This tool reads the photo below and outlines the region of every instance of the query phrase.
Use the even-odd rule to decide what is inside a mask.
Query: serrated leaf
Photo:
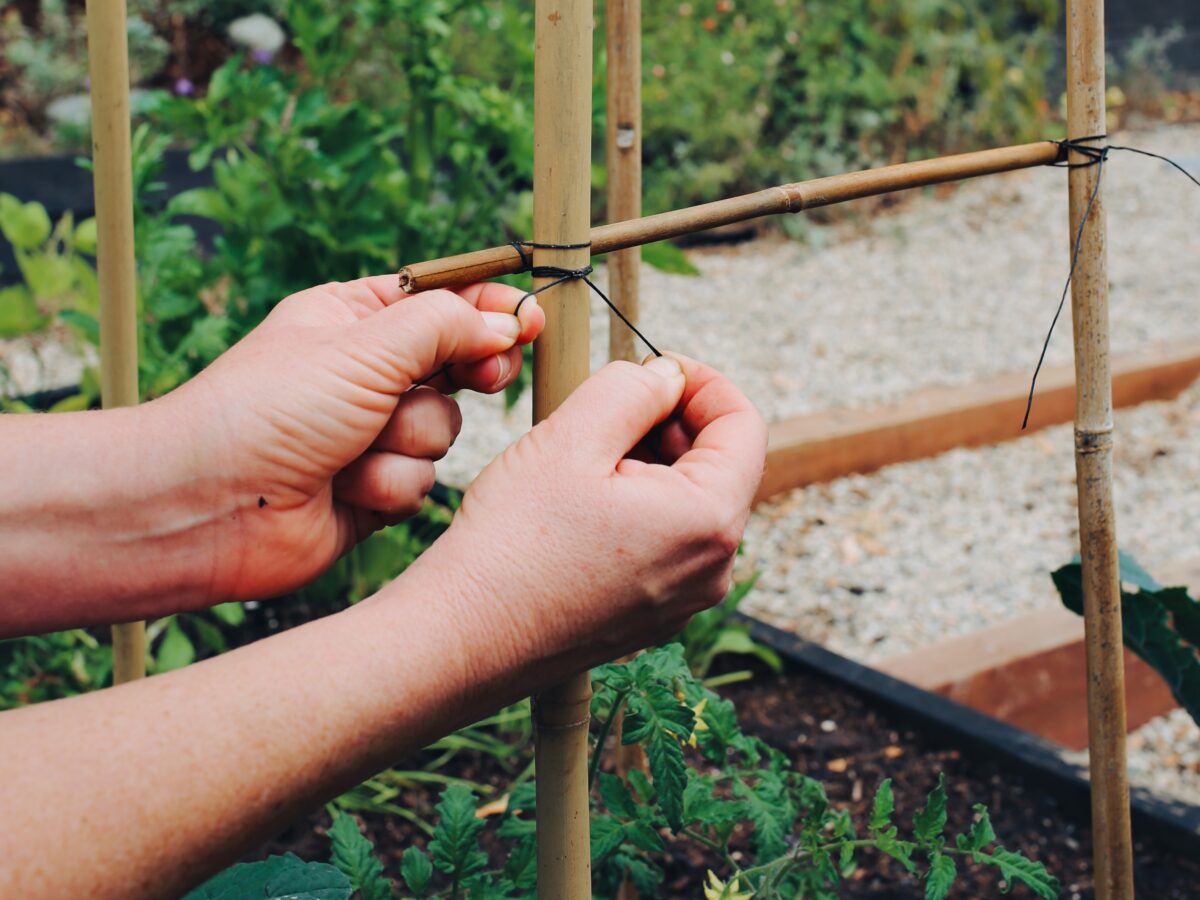
[[[880,785],[874,797],[872,813],[869,823],[869,828],[872,832],[885,830],[889,825],[891,817],[894,811],[894,797],[891,785],[891,778],[886,778]]]
[[[976,814],[976,819],[972,824],[967,834],[957,836],[956,845],[960,850],[976,853],[997,839],[986,807],[981,804],[976,804],[973,808]]]
[[[1010,886],[1017,882],[1024,884],[1040,898],[1051,900],[1058,898],[1061,892],[1061,886],[1057,878],[1049,873],[1043,864],[1029,858],[1018,852],[1009,851],[1001,847],[988,854],[978,854],[981,861],[996,866],[1004,879]]]
[[[613,853],[624,843],[626,835],[624,827],[620,821],[610,816],[596,816],[591,820],[590,841],[590,851],[593,862],[600,860]]]
[[[480,871],[486,866],[487,856],[477,847],[477,835],[485,826],[484,821],[476,817],[474,795],[470,789],[459,783],[445,788],[436,809],[439,819],[429,848],[435,867],[452,878],[460,881]]]
[[[694,725],[694,713],[677,699],[669,685],[656,681],[638,683],[635,693],[630,695],[624,721],[622,742],[626,744],[640,742],[644,747],[659,804],[672,830],[677,831],[682,827],[682,799],[686,781],[686,768],[682,748]],[[643,674],[665,670],[647,668],[642,670]],[[655,654],[658,660],[669,660],[664,654]]]
[[[536,840],[532,834],[527,839],[519,840],[509,853],[504,866],[504,875],[513,883],[514,888],[527,894],[536,885]]]
[[[373,844],[363,835],[354,819],[349,814],[341,814],[334,822],[328,833],[332,843],[330,862],[346,875],[364,900],[389,900],[392,892],[392,885],[385,876],[382,864],[375,856]]]
[[[642,820],[626,823],[625,828],[626,838],[630,844],[639,849],[648,853],[662,853],[665,849],[662,839],[656,830],[649,824]]]
[[[744,812],[742,802],[720,797],[715,797],[713,793],[714,782],[711,778],[696,776],[693,770],[688,769],[689,780],[684,792],[683,803],[683,816],[685,826],[696,824],[719,827],[742,818]]]
[[[405,850],[401,860],[401,876],[410,891],[420,899],[428,893],[433,871],[432,863],[427,854],[415,846],[411,846]]]
[[[662,871],[649,862],[639,857],[622,855],[616,860],[628,880],[642,897],[655,897],[659,895],[659,886],[662,880]]]
[[[659,805],[672,831],[677,832],[683,828],[683,794],[686,784],[686,766],[681,745],[673,735],[661,734],[645,743],[647,758]]]
[[[934,853],[930,860],[930,868],[927,874],[925,896],[926,900],[945,900],[956,878],[957,870],[954,860],[950,857],[939,853]]]
[[[638,809],[623,780],[617,776],[609,773],[601,772],[598,776],[598,786],[600,795],[606,808],[614,815],[629,818],[636,818],[638,814]]]
[[[778,857],[786,850],[786,836],[790,833],[796,814],[796,810],[781,781],[770,773],[760,772],[756,783],[750,784],[740,777],[733,781],[733,793],[744,801],[745,815],[755,827],[751,840],[757,859],[764,861]]]
[[[915,814],[913,821],[914,835],[920,844],[931,844],[942,835],[947,821],[945,783],[944,773],[939,773],[938,782],[935,788],[927,796],[926,805]]]
[[[348,900],[354,890],[347,876],[332,865],[303,861],[290,853],[283,856],[273,856],[264,861],[238,864],[226,870],[186,895],[184,900]]]
[[[708,729],[697,734],[698,747],[705,757],[714,762],[724,762],[728,750],[742,734],[736,715],[736,709],[731,702],[714,694],[710,691],[706,691],[705,696],[709,701],[704,710],[702,717]]]
[[[916,848],[914,843],[897,840],[897,829],[893,826],[873,836],[873,844],[879,851],[884,853],[901,863],[909,873],[915,872],[916,867],[912,860],[912,855]]]
[[[656,794],[653,786],[645,774],[638,769],[634,769],[628,773],[629,785],[641,803],[648,804],[654,800]]]

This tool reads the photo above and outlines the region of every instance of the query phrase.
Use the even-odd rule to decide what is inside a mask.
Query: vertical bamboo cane
[[[642,204],[641,41],[641,0],[607,0],[606,12],[607,60],[607,136],[608,220],[612,222],[641,218]],[[637,323],[639,302],[640,249],[635,247],[613,253],[608,257],[609,293],[613,301],[630,321]],[[635,361],[637,354],[634,334],[610,319],[609,340],[609,359]]]
[[[641,218],[642,209],[641,102],[641,0],[607,0],[605,17],[607,56],[606,104],[607,132],[606,139],[607,201],[609,222]],[[610,254],[607,264],[611,299],[631,322],[638,323],[641,248],[633,247]],[[622,745],[623,715],[618,713],[612,729],[617,774],[624,779],[632,770],[647,771],[647,759],[640,744]],[[609,359],[635,361],[638,354],[634,333],[609,317]],[[638,892],[627,876],[618,889],[617,900],[638,900]]]
[[[570,244],[588,241],[590,225],[592,42],[592,0],[537,0],[535,16],[534,243]],[[588,728],[591,691],[589,674],[585,672],[535,697],[537,773],[537,840],[538,896],[558,900],[588,900],[591,896],[588,778]],[[589,301],[587,285],[577,280],[563,283],[538,297],[546,312],[546,328],[534,347],[533,401],[535,422],[546,418],[589,374]],[[534,264],[577,268],[588,264],[588,250],[543,250],[534,248]]]
[[[136,405],[139,400],[137,350],[136,275],[135,271],[126,0],[87,0],[87,20],[92,109],[93,171],[98,239],[97,249],[100,313],[101,397],[104,408]],[[136,680],[144,675],[145,643],[144,624],[139,622],[112,626],[114,683]]]
[[[1106,219],[1102,193],[1097,193],[1085,226],[1072,287],[1072,304],[1077,392],[1075,428],[1076,466],[1085,614],[1088,718],[1096,897],[1100,900],[1125,900],[1133,897],[1130,811],[1125,748],[1126,723],[1120,590],[1112,483],[1113,432],[1106,259]],[[1068,137],[1075,138],[1104,134],[1106,130],[1103,0],[1067,0],[1067,81]],[[1073,243],[1101,174],[1100,165],[1069,170],[1070,233]],[[1088,162],[1083,156],[1072,152],[1070,163]]]

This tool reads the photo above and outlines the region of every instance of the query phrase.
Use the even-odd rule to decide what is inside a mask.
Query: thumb
[[[365,345],[393,364],[401,378],[411,384],[435,373],[448,363],[473,362],[507,350],[516,343],[521,330],[520,322],[514,315],[500,312],[482,312],[459,295],[446,290],[434,290],[415,295],[373,313],[352,326],[356,337]]]
[[[573,456],[584,455],[614,467],[656,425],[670,416],[681,400],[686,384],[686,379],[678,362],[667,356],[652,359],[640,366],[627,362],[610,363],[576,389],[547,420],[553,440],[563,442]]]

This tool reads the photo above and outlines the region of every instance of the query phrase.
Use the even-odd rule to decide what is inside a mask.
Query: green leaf
[[[28,254],[18,251],[17,260],[29,290],[37,300],[54,301],[54,309],[67,301],[75,283],[75,270],[70,257],[51,252],[46,253]]]
[[[1122,589],[1121,602],[1125,644],[1159,673],[1169,685],[1175,698],[1195,720],[1200,721],[1200,604],[1182,587],[1161,588],[1131,557],[1121,554],[1121,582],[1139,586],[1141,590],[1130,592]],[[1083,611],[1082,574],[1078,562],[1063,567],[1051,574],[1065,607],[1081,615]]]
[[[650,853],[662,853],[665,849],[661,836],[651,825],[644,821],[639,820],[625,824],[625,832],[628,842],[638,849]]]
[[[243,606],[240,602],[233,601],[219,604],[211,608],[212,613],[223,623],[230,626],[237,626],[242,624],[245,619],[245,610]]]
[[[673,831],[677,832],[683,828],[683,792],[686,785],[686,767],[681,743],[672,736],[660,734],[645,744],[646,754],[659,803],[667,822]]]
[[[986,807],[980,803],[973,806],[977,818],[972,824],[967,834],[958,836],[956,840],[956,847],[961,850],[976,853],[997,839]],[[979,862],[978,857],[974,861]]]
[[[90,398],[84,393],[80,392],[64,398],[53,404],[48,411],[52,413],[82,411],[87,410],[90,406]]]
[[[95,256],[97,244],[97,224],[95,218],[88,218],[75,227],[72,237],[72,246],[79,252]]]
[[[1023,883],[1040,898],[1047,900],[1054,900],[1060,896],[1061,886],[1057,878],[1050,874],[1042,863],[1032,860],[1017,852],[1009,851],[1001,847],[989,854],[979,854],[979,860],[997,867],[1010,888],[1016,882]]]
[[[714,796],[714,782],[712,778],[697,776],[693,769],[688,769],[689,780],[684,792],[683,803],[683,817],[685,826],[695,824],[706,826],[718,827],[740,819],[744,812],[742,802]]]
[[[16,285],[0,289],[0,338],[16,337],[39,330],[47,321],[38,309],[34,298],[23,286]]]
[[[49,215],[41,204],[34,202],[22,203],[13,196],[5,194],[0,196],[0,233],[18,250],[31,250],[40,246],[51,236],[52,224]]]
[[[230,212],[228,205],[220,192],[212,188],[196,188],[179,194],[170,201],[167,212],[170,216],[187,215],[219,221],[225,220]]]
[[[945,774],[940,772],[937,785],[928,795],[925,807],[917,811],[913,820],[914,835],[919,843],[923,845],[933,844],[941,836],[947,822],[945,783]]]
[[[645,749],[659,804],[673,831],[682,829],[683,792],[687,782],[682,746],[691,734],[695,721],[693,711],[678,700],[669,684],[656,680],[675,671],[679,665],[686,672],[680,652],[670,655],[655,651],[638,658],[638,690],[630,695],[624,721],[622,740],[624,744],[641,743]],[[645,663],[640,663],[644,657],[652,657]]]
[[[428,893],[433,871],[433,867],[428,855],[415,846],[411,846],[404,851],[401,862],[401,875],[409,890],[419,898],[423,897]]]
[[[334,822],[328,833],[332,843],[330,862],[347,876],[363,900],[389,900],[392,892],[391,882],[384,876],[383,864],[375,857],[373,845],[362,833],[352,816],[342,813]]]
[[[911,858],[916,848],[914,843],[897,840],[897,829],[893,826],[873,836],[874,845],[879,851],[884,853],[901,863],[909,873],[915,872],[916,867]]]
[[[614,815],[626,818],[636,818],[638,814],[636,805],[623,780],[617,776],[609,773],[601,772],[598,776],[598,782],[599,792],[606,808]]]
[[[273,856],[264,861],[238,864],[226,870],[186,895],[184,900],[348,900],[354,890],[346,875],[332,865],[303,861],[290,853],[283,856]]]
[[[626,836],[625,829],[621,822],[612,816],[596,816],[591,820],[590,841],[591,859],[595,862],[603,859],[616,851],[625,841]]]
[[[191,641],[183,631],[177,619],[172,618],[168,626],[155,656],[157,671],[162,672],[178,669],[190,664],[195,659],[195,651]]]
[[[641,251],[641,257],[644,262],[654,268],[665,273],[691,276],[701,275],[700,270],[693,265],[683,251],[668,240],[642,245]]]
[[[95,346],[99,346],[99,326],[95,317],[86,313],[70,309],[63,309],[58,314],[58,318],[67,325],[83,339]]]
[[[894,811],[894,799],[890,777],[883,780],[875,794],[872,813],[869,825],[871,831],[882,831],[889,826],[891,817]]]
[[[926,878],[926,887],[925,896],[926,900],[943,900],[947,897],[956,877],[957,871],[955,861],[950,857],[935,851],[930,860],[930,868]]]
[[[754,826],[752,842],[757,859],[763,861],[778,858],[786,849],[786,837],[790,833],[796,814],[796,810],[781,780],[773,773],[762,771],[755,773],[757,780],[752,786],[739,776],[733,783],[733,794],[745,801],[744,812]]]
[[[460,881],[483,870],[487,862],[487,856],[477,847],[477,836],[485,826],[484,821],[476,817],[475,799],[472,791],[462,784],[448,786],[443,792],[436,810],[440,818],[429,846],[435,867],[455,880]]]
[[[536,838],[531,834],[526,838],[518,841],[509,853],[503,869],[504,874],[513,884],[516,889],[529,894],[536,884]]]

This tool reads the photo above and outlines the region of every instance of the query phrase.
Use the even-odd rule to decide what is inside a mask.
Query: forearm
[[[430,569],[398,580],[385,593],[354,608],[189,668],[95,694],[6,713],[0,721],[0,781],[9,786],[0,827],[0,896],[174,897],[234,860],[289,821],[418,748],[530,690],[531,666],[514,667],[512,647],[496,653],[489,614]]]
[[[229,553],[228,511],[220,509],[216,487],[193,473],[205,471],[192,456],[199,451],[179,439],[184,424],[175,418],[186,412],[163,400],[135,409],[49,415],[0,416],[0,622],[0,637],[47,631],[72,626],[138,620],[220,601],[213,583],[215,561]]]

